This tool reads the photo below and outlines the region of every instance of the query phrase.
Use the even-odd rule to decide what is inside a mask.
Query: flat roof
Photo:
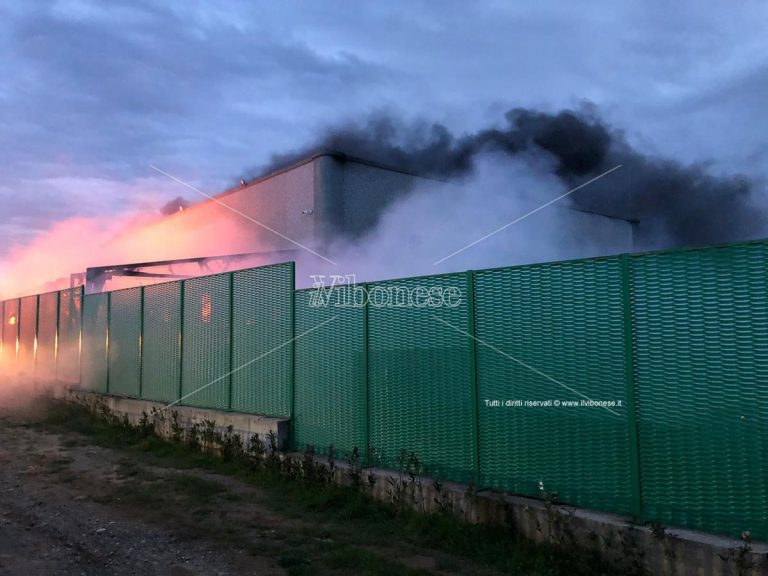
[[[193,204],[181,211],[165,216],[165,218],[172,218],[183,212],[217,201],[224,197],[298,168],[311,162],[321,157],[328,156],[345,163],[350,162],[420,178],[431,179],[424,176],[405,169],[346,154],[340,151],[331,149],[318,149],[299,160],[255,178],[229,188],[202,201]]]

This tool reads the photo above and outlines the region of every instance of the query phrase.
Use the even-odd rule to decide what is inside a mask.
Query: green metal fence
[[[377,462],[384,465],[403,467],[402,457],[416,456],[421,464],[433,474],[456,481],[470,481],[476,476],[476,430],[473,383],[474,379],[472,327],[470,291],[470,278],[466,273],[368,284],[368,378],[370,447]],[[417,292],[453,287],[460,292],[456,306],[420,306],[421,302],[409,302]]]
[[[231,330],[232,344],[231,368],[232,372],[230,409],[238,411],[289,417],[291,412],[292,376],[292,344],[293,316],[292,296],[295,284],[293,263],[243,270],[232,274]]]
[[[3,307],[3,354],[2,358],[5,365],[12,366],[16,364],[18,340],[18,329],[19,299],[15,299],[5,301]]]
[[[109,393],[129,397],[139,397],[141,390],[141,368],[142,298],[142,288],[130,288],[112,292],[109,301],[109,344],[108,351],[109,373]]]
[[[142,353],[142,381],[141,392],[144,399],[170,403],[176,401],[180,398],[182,302],[182,286],[180,282],[170,282],[144,287],[143,322]]]
[[[37,326],[37,296],[28,296],[20,299],[19,309],[18,330],[18,339],[19,343],[17,356],[19,365],[27,376],[34,376],[34,362],[35,346]]]
[[[5,362],[7,351],[7,346],[5,334],[5,301],[0,301],[0,318],[2,321],[0,324],[0,362]]]
[[[231,340],[231,304],[232,278],[230,273],[218,275],[196,278],[184,281],[184,307],[182,337],[183,346],[181,403],[185,405],[228,410],[230,404]]]
[[[763,538],[768,537],[768,320],[768,243],[763,242],[701,250],[644,255],[631,258],[633,336],[639,429],[643,511],[645,516],[661,518],[665,523],[737,534],[746,529]]]
[[[721,247],[561,262],[338,287],[331,298],[325,290],[294,290],[292,263],[83,297],[81,288],[2,302],[2,363],[28,371],[31,359],[38,375],[50,374],[52,360],[57,379],[77,381],[87,389],[166,402],[292,418],[293,448],[335,449],[347,455],[357,448],[363,461],[392,468],[410,465],[432,476],[591,508],[635,515],[638,519],[734,535],[748,530],[756,540],[768,539],[768,240]]]
[[[35,362],[36,370],[35,374],[38,379],[48,381],[55,377],[56,368],[59,292],[50,292],[39,295],[38,309],[37,346]]]
[[[293,417],[293,436],[295,448],[300,449],[312,446],[319,452],[326,452],[331,445],[342,455],[348,456],[357,447],[361,460],[367,456],[367,354],[365,288],[360,286],[357,293],[362,295],[355,302],[355,293],[351,287],[339,286],[329,294],[312,290],[297,291],[295,296],[296,332],[295,349],[296,361],[295,376],[295,395]],[[328,305],[337,302],[344,304],[340,306]],[[333,302],[323,298],[333,298]]]
[[[556,495],[558,499],[578,505],[620,512],[636,512],[638,495],[632,493],[632,454],[629,430],[631,394],[626,382],[625,335],[623,324],[622,266],[619,257],[479,272],[476,276],[479,401],[483,485],[530,495]],[[621,406],[601,408],[580,407],[581,401],[621,401]],[[544,405],[525,406],[530,400]]]
[[[55,376],[57,380],[70,383],[78,382],[80,378],[81,323],[82,317],[83,293],[82,287],[59,291],[57,348]]]
[[[108,363],[109,325],[108,318],[110,293],[105,293],[85,295],[83,299],[82,336],[81,385],[88,390],[107,393],[108,388]]]

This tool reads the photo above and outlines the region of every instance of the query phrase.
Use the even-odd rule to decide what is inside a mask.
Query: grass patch
[[[109,414],[95,415],[84,407],[73,403],[52,402],[43,426],[86,434],[96,445],[126,449],[146,462],[182,470],[197,468],[238,477],[258,487],[265,496],[260,503],[283,515],[299,518],[308,525],[294,538],[276,534],[262,545],[250,547],[245,540],[239,544],[259,555],[271,555],[292,575],[331,573],[335,574],[418,575],[430,572],[411,568],[392,558],[405,557],[414,549],[433,551],[440,560],[439,564],[448,567],[462,566],[457,572],[464,574],[485,574],[489,572],[537,576],[592,576],[618,574],[592,553],[529,542],[500,527],[467,524],[449,516],[424,515],[410,510],[401,510],[373,500],[359,490],[297,478],[287,478],[266,466],[256,467],[243,456],[227,460],[192,449],[183,443],[166,441],[148,433],[146,428],[135,428]],[[138,480],[123,501],[161,509],[164,502],[187,503],[186,518],[175,518],[185,524],[203,522],[206,526],[205,535],[236,543],[240,534],[255,531],[252,525],[234,525],[217,516],[216,503],[238,498],[219,483],[190,474],[176,473],[166,479],[139,482],[141,473],[122,464],[126,476]]]

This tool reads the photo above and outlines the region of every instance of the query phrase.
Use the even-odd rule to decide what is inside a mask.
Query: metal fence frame
[[[564,495],[561,501],[697,529],[735,535],[749,529],[755,539],[768,539],[768,404],[768,350],[768,240],[723,246],[567,261],[364,284],[365,306],[355,311],[310,310],[307,290],[295,291],[293,262],[223,275],[228,301],[218,312],[227,325],[208,336],[226,340],[226,357],[221,361],[222,397],[206,407],[244,410],[291,419],[293,447],[326,451],[331,446],[347,456],[356,448],[362,462],[397,468],[414,464],[400,460],[394,446],[416,457],[421,472],[472,483],[477,490],[488,487],[548,498]],[[490,420],[481,396],[489,382],[504,391],[504,377],[489,371],[488,354],[503,353],[525,366],[527,360],[506,352],[510,342],[524,345],[540,325],[550,339],[521,348],[529,354],[553,345],[563,329],[573,339],[574,323],[589,322],[587,333],[610,337],[616,394],[626,400],[619,441],[623,448],[621,456],[593,447],[593,454],[606,454],[604,462],[588,463],[555,481],[535,469],[546,470],[545,458],[536,459],[535,450],[558,435],[536,427],[504,437],[509,432],[486,428]],[[153,324],[147,314],[147,292],[160,285],[140,289],[139,326],[127,333],[138,339],[139,398],[200,406],[184,397],[184,381],[196,367],[184,359],[203,349],[189,323],[206,323],[191,285],[214,281],[204,277],[170,284],[178,287],[178,312],[170,311],[169,321],[177,322],[164,337],[177,362],[175,393],[154,393],[144,382],[153,366],[145,365],[145,336]],[[94,298],[106,301],[106,320],[91,317],[94,296],[60,290],[56,310],[56,346],[54,374],[60,374],[59,357],[63,347],[74,350],[73,325],[78,335],[78,358],[90,355],[91,325],[105,329],[103,351],[106,373],[102,383],[80,359],[81,383],[93,382],[94,390],[111,395],[109,326],[112,319],[112,292]],[[427,315],[411,311],[407,315],[371,308],[367,295],[379,285],[424,285],[442,280],[463,285],[464,308],[451,314],[455,327],[428,325]],[[40,296],[22,298],[0,302],[2,362],[16,362],[23,332],[28,356],[31,298],[35,298],[35,343],[41,323]],[[262,387],[255,396],[247,388],[251,376],[239,382],[238,403],[232,405],[232,373],[250,352],[257,357],[272,345],[284,355],[281,365],[253,378]],[[623,461],[617,494],[579,493],[583,486]],[[512,440],[524,452],[529,466],[521,478],[506,476],[503,443]],[[673,369],[676,362],[709,362],[711,372],[698,371],[707,381],[701,389]],[[708,394],[721,398],[726,411],[686,405],[677,385],[701,398]],[[602,290],[613,302],[600,319],[609,330],[596,325],[593,296]],[[553,369],[600,379],[603,368],[574,367],[560,361]],[[591,425],[586,415],[570,421],[574,446]],[[387,440],[404,414],[390,414],[393,406],[402,404],[410,419],[394,441]],[[740,442],[720,448],[711,431],[728,429]],[[611,275],[587,279],[568,270],[611,267]],[[514,295],[519,310],[540,306],[538,315],[514,316],[506,300]],[[659,412],[657,429],[649,402],[662,401],[667,394],[672,404]],[[441,404],[446,378],[454,378],[450,394],[462,396]],[[236,330],[235,301],[250,314]],[[424,339],[424,346],[400,345],[398,339],[408,343],[416,332]],[[494,480],[487,477],[494,458],[503,465]],[[423,407],[424,422],[418,422],[420,394],[432,399]],[[235,273],[250,279],[236,295]],[[709,460],[728,457],[723,474]],[[450,362],[455,364],[449,377],[434,376]],[[581,299],[578,307],[567,301],[567,289]],[[391,444],[385,457],[375,451],[381,443]],[[454,350],[443,342],[457,342],[456,329],[463,343]],[[495,275],[498,283],[489,293],[487,280]],[[276,379],[281,390],[263,389]],[[691,421],[673,422],[679,412]],[[518,276],[516,289],[505,281]],[[236,355],[232,344],[247,347]],[[665,365],[674,376],[664,378]],[[717,487],[706,484],[717,476]],[[704,478],[696,469],[709,470]],[[263,288],[264,298],[253,295]],[[65,310],[70,326],[65,331]]]

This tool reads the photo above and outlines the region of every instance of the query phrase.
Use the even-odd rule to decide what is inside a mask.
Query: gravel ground
[[[189,528],[164,527],[156,521],[157,510],[146,511],[122,504],[117,494],[135,480],[120,471],[131,470],[121,453],[76,442],[64,435],[49,433],[29,425],[30,413],[5,409],[0,414],[0,575],[172,575],[285,574],[271,557],[260,557],[237,547],[222,546],[221,540],[207,541],[201,533],[190,537]],[[252,518],[259,518],[258,510],[251,510]],[[149,519],[141,518],[147,512]]]

